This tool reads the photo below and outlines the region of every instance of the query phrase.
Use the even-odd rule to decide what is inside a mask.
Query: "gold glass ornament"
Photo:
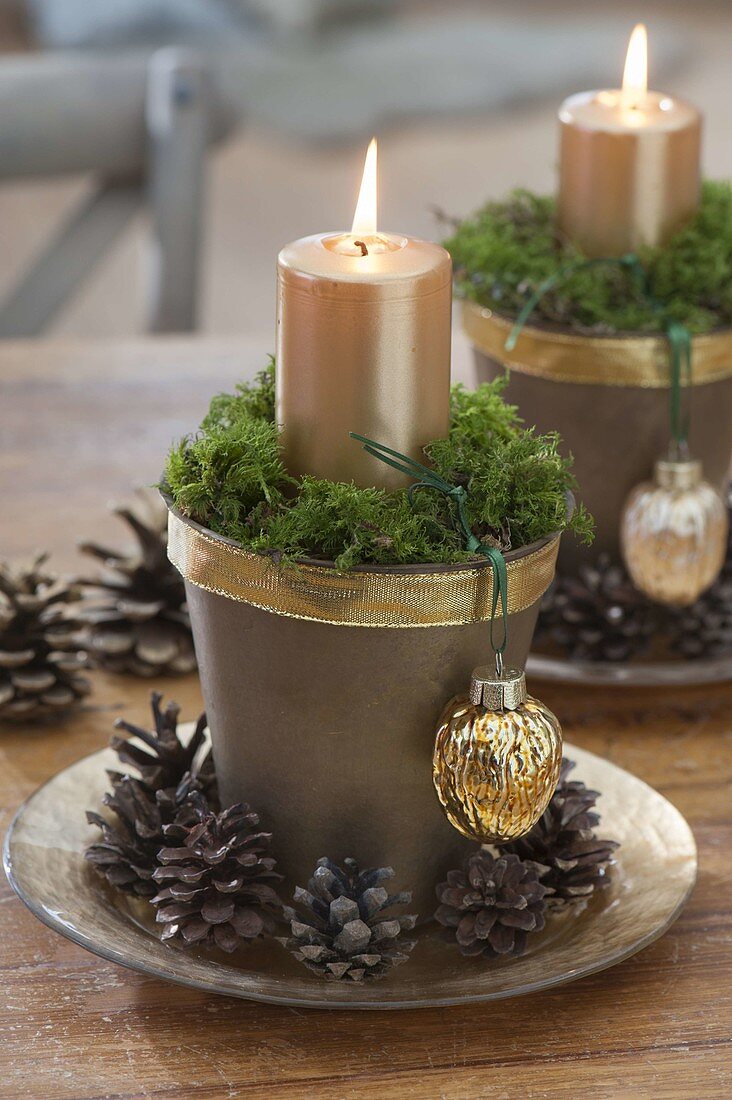
[[[442,716],[436,737],[433,760],[433,782],[448,820],[463,836],[483,842],[505,842],[513,840],[528,832],[545,810],[557,785],[562,757],[562,734],[558,720],[541,702],[527,695],[524,673],[516,670],[502,671],[499,658],[497,673],[486,667],[473,671],[469,697],[458,697],[449,703]]]
[[[663,460],[656,463],[653,480],[639,485],[630,493],[621,520],[621,547],[626,566],[635,586],[655,602],[673,606],[685,606],[693,603],[717,578],[725,560],[728,522],[727,510],[721,496],[702,476],[700,461],[688,460]]]

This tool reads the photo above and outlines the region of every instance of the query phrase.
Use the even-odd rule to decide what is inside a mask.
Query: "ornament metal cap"
[[[702,464],[699,460],[689,459],[678,460],[668,459],[661,459],[656,462],[654,469],[654,478],[657,485],[668,490],[690,490],[695,488],[702,482]]]
[[[527,693],[525,675],[523,671],[512,669],[503,671],[501,675],[497,674],[496,670],[488,666],[482,666],[475,669],[472,674],[469,696],[472,703],[483,706],[492,711],[515,710],[526,701]]]

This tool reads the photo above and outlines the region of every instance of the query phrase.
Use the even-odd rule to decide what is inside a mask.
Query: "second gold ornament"
[[[669,348],[670,372],[670,441],[668,457],[656,461],[653,480],[636,486],[626,501],[621,519],[620,540],[624,561],[635,586],[654,602],[679,607],[691,605],[716,580],[724,563],[727,541],[727,509],[721,494],[703,478],[702,463],[690,457],[688,443],[691,414],[689,395],[693,379],[691,338],[687,329],[674,320],[661,316]]]

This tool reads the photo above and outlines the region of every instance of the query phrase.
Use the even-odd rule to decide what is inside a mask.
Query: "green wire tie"
[[[503,670],[503,656],[508,641],[507,602],[508,575],[505,558],[497,548],[484,546],[472,531],[467,513],[468,491],[462,486],[450,484],[432,469],[395,450],[351,431],[349,437],[363,444],[366,452],[400,472],[414,479],[416,483],[408,488],[409,503],[414,505],[414,494],[421,489],[432,489],[439,492],[455,505],[458,526],[468,552],[478,554],[490,560],[493,573],[493,587],[490,626],[490,643],[496,658],[496,666],[500,676]],[[494,625],[499,599],[501,603],[503,638],[499,647],[494,643]]]
[[[648,275],[636,253],[628,253],[619,258],[604,257],[570,263],[542,282],[523,307],[504,345],[507,351],[513,351],[523,328],[543,296],[573,274],[596,267],[612,265],[627,271],[635,281],[644,299],[658,319],[669,346],[670,382],[670,431],[675,450],[674,458],[685,457],[688,453],[688,439],[690,424],[690,413],[689,402],[682,402],[682,388],[684,381],[690,392],[692,377],[692,344],[690,332],[686,326],[668,316],[664,307],[651,293]]]

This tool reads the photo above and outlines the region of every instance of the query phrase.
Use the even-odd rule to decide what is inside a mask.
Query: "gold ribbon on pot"
[[[670,385],[667,342],[664,335],[595,337],[525,325],[522,329],[514,350],[506,351],[505,344],[516,322],[467,300],[463,305],[463,324],[466,333],[476,348],[492,360],[513,370],[557,382],[626,387],[667,389]],[[693,386],[712,383],[732,376],[732,330],[693,336]]]
[[[253,554],[169,510],[168,557],[186,580],[205,590],[288,617],[348,626],[405,628],[460,625],[492,620],[493,572],[489,561],[453,566],[364,567],[346,571],[316,564],[278,565],[266,556]],[[560,536],[554,535],[528,549],[506,554],[509,581],[507,614],[516,614],[537,603],[553,579]]]

